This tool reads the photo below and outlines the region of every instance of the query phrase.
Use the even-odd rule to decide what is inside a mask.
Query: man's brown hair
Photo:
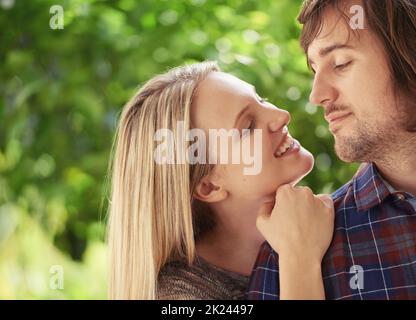
[[[402,98],[402,103],[406,109],[404,122],[407,130],[411,132],[416,132],[416,0],[363,0],[362,4],[365,14],[365,27],[379,38],[384,48],[396,94]],[[345,10],[349,1],[343,0],[305,0],[297,20],[303,25],[300,39],[301,45],[306,54],[309,47],[312,42],[319,34],[322,30],[325,10],[330,6],[339,11],[342,17],[348,22],[350,17]]]

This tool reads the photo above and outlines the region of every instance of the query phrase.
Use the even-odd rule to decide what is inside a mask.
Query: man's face
[[[404,131],[396,104],[389,68],[382,46],[377,37],[371,33],[368,29],[358,30],[358,38],[352,31],[349,26],[336,10],[327,7],[324,17],[324,24],[322,30],[310,45],[307,53],[310,64],[315,74],[313,87],[310,97],[312,103],[323,106],[325,111],[325,117],[329,124],[329,128],[335,139],[335,149],[338,156],[343,160],[348,162],[385,160],[386,154],[394,152],[399,147],[401,135]],[[346,9],[349,13],[349,4]]]

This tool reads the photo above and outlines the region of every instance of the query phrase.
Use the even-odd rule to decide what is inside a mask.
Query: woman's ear
[[[208,176],[202,179],[196,187],[194,194],[194,197],[199,200],[204,202],[211,203],[218,202],[224,200],[228,197],[228,192],[220,184],[215,182]]]

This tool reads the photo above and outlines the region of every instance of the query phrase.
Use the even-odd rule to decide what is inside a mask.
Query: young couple
[[[331,196],[314,195],[310,189],[295,185],[313,169],[314,157],[289,134],[290,114],[259,97],[251,85],[229,74],[221,72],[215,63],[207,62],[176,68],[147,82],[123,109],[117,131],[111,164],[112,180],[108,238],[110,254],[110,299],[416,299],[416,0],[312,0],[304,3],[298,20],[303,24],[301,42],[314,75],[311,102],[324,108],[325,116],[335,140],[335,151],[342,161],[363,163],[353,179]],[[169,129],[176,135],[178,121],[183,121],[186,130],[199,129],[206,133],[211,129],[237,129],[242,135],[231,137],[231,145],[243,142],[254,144],[254,129],[261,130],[261,172],[256,175],[244,175],[243,164],[228,163],[208,164],[201,163],[159,164],[153,159],[158,143],[153,137],[159,129]],[[364,11],[364,29],[352,29],[350,8],[358,4]],[[216,159],[221,155],[208,144],[207,153]]]

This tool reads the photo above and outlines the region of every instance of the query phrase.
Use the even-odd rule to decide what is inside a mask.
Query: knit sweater
[[[222,269],[208,262],[201,257],[197,256],[193,264],[190,266],[185,262],[179,261],[171,262],[165,265],[159,273],[158,282],[158,299],[163,300],[237,300],[244,299],[245,293],[248,287],[250,277]]]

